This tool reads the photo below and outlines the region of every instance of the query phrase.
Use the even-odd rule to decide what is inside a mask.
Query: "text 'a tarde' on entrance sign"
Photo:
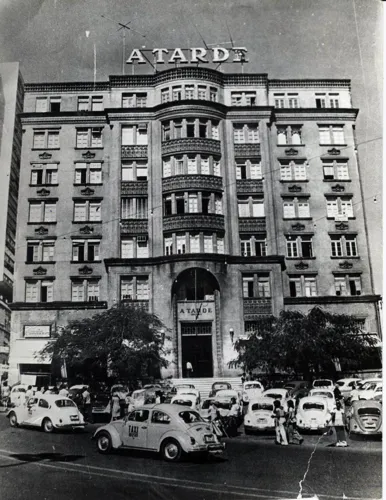
[[[150,61],[144,52],[152,52],[155,64],[169,64],[192,63],[221,63],[226,62],[231,58],[229,62],[236,63],[241,63],[248,62],[246,56],[247,48],[243,47],[232,47],[230,50],[222,47],[215,47],[211,49],[198,47],[186,49],[178,48],[173,49],[161,48],[156,48],[151,50],[137,49],[133,49],[126,63],[131,64],[135,63],[140,64],[145,64]]]

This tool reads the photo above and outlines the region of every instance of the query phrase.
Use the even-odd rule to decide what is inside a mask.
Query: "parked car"
[[[300,400],[296,414],[296,424],[299,429],[312,430],[317,430],[326,428],[330,424],[331,418],[331,414],[328,408],[327,399],[319,396],[308,396]]]
[[[196,395],[192,394],[188,394],[182,393],[184,394],[178,394],[173,397],[171,401],[171,404],[178,404],[189,407],[193,410],[195,410],[199,412],[200,408],[200,404],[199,399]]]
[[[131,401],[134,408],[137,408],[147,404],[155,404],[156,397],[155,392],[153,389],[140,389],[135,391],[134,391],[131,396]]]
[[[312,384],[312,388],[325,388],[329,389],[334,390],[334,384],[332,380],[328,379],[315,379]]]
[[[214,398],[215,403],[219,411],[221,416],[227,416],[232,405],[232,399],[235,398],[237,403],[240,404],[240,398],[239,394],[236,390],[230,389],[223,390],[218,390]],[[239,419],[241,416],[241,405],[239,408]]]
[[[314,388],[316,389],[311,389],[309,393],[309,396],[317,396],[321,397],[326,398],[328,408],[330,412],[332,412],[336,405],[336,401],[335,399],[334,392],[331,390],[323,388]]]
[[[346,399],[350,396],[350,392],[355,388],[356,388],[357,384],[363,381],[359,378],[345,378],[338,380],[336,383],[338,386],[343,397]]]
[[[382,405],[379,401],[371,400],[368,401],[364,400],[362,401],[354,401],[352,405],[348,409],[346,413],[346,424],[348,432],[353,433],[367,435],[382,435]]]
[[[252,432],[261,431],[273,430],[275,426],[274,421],[273,411],[274,411],[273,399],[271,398],[260,397],[255,399],[251,400],[249,404],[248,411],[244,417],[244,428],[245,434],[251,434]]]
[[[183,408],[179,405],[167,404],[160,404],[136,409],[123,419],[112,422],[97,429],[93,437],[96,441],[97,450],[101,453],[108,453],[115,449],[121,448],[148,450],[161,453],[162,457],[168,461],[177,461],[181,459],[183,453],[192,454],[200,454],[219,453],[223,452],[225,445],[219,442],[210,425],[204,422],[199,413],[188,408]]]
[[[70,387],[68,397],[75,402],[76,405],[79,406],[83,404],[83,397],[82,395],[85,390],[89,386],[81,384],[79,384]]]
[[[185,383],[183,384],[178,384],[173,387],[173,391],[176,393],[178,393],[179,390],[186,389],[195,389],[195,388],[194,384]]]
[[[210,408],[211,404],[214,400],[214,398],[207,398],[209,399],[204,399],[202,402],[201,407],[199,411],[201,417],[205,420],[209,420],[210,412]]]
[[[242,398],[243,404],[248,404],[250,400],[258,398],[263,393],[264,389],[263,385],[258,381],[246,381],[248,382],[244,382],[242,392]]]
[[[201,402],[201,398],[200,393],[197,389],[193,389],[189,388],[190,389],[182,389],[178,390],[176,395],[180,396],[181,395],[185,395],[195,397],[197,400],[199,405]]]
[[[269,398],[273,400],[279,400],[285,411],[287,410],[287,403],[290,398],[290,396],[288,390],[284,388],[272,388],[266,390],[262,393],[262,397]]]
[[[293,396],[293,393],[300,390],[309,389],[309,382],[301,380],[293,380],[286,383],[285,382],[284,388],[288,390],[290,396]]]
[[[8,411],[7,416],[9,420],[11,427],[16,427],[20,425],[36,427],[42,428],[45,432],[50,433],[57,429],[67,429],[84,428],[86,424],[82,415],[74,401],[69,398],[58,395],[44,395],[40,397],[33,397],[29,399],[26,405],[17,406]]]
[[[216,393],[221,390],[231,390],[232,388],[231,384],[227,382],[214,382],[212,385],[211,392],[210,390],[209,397],[215,397]]]
[[[19,406],[25,402],[25,395],[28,388],[28,386],[23,384],[17,384],[12,387],[10,392],[9,399],[10,406]]]
[[[369,400],[374,398],[377,394],[381,394],[383,389],[383,385],[382,381],[378,382],[369,382],[361,386],[358,393],[359,400]]]

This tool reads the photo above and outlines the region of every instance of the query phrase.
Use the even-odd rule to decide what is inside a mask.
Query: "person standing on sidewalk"
[[[302,444],[303,438],[299,433],[296,427],[296,422],[294,402],[290,399],[287,404],[288,405],[288,409],[286,425],[287,429],[288,441],[289,444]]]
[[[286,433],[284,426],[286,420],[285,416],[286,416],[283,408],[279,400],[274,400],[274,415],[276,439],[276,444],[287,446],[288,444]]]
[[[336,442],[335,447],[347,447],[348,445],[346,440],[345,423],[345,414],[344,410],[340,401],[336,401],[336,406],[331,413],[332,417],[331,419],[332,425],[335,429],[336,435]]]
[[[86,422],[91,423],[93,423],[92,411],[91,396],[88,385],[86,386],[82,394],[83,406],[84,411],[84,415]]]

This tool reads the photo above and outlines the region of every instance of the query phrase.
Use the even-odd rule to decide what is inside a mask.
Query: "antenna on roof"
[[[201,33],[198,29],[196,25],[195,25],[192,20],[191,23],[194,27],[199,35],[204,45],[204,47],[208,50],[210,50],[210,48],[203,37]],[[199,62],[198,61],[197,64],[197,68],[199,64]]]
[[[146,36],[138,31],[131,27],[129,27],[129,23],[130,25],[132,21],[129,21],[125,24],[114,20],[105,15],[101,15],[101,17],[107,19],[120,26],[117,31],[119,31],[118,32],[122,30],[122,73],[124,76],[125,72],[125,57],[126,37],[126,33],[125,29],[130,30],[140,35],[141,37],[146,38]],[[133,69],[134,71],[134,67],[133,65]]]

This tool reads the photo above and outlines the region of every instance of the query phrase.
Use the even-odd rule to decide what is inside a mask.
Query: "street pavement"
[[[128,451],[107,455],[99,455],[91,438],[92,433],[99,425],[90,425],[86,431],[46,434],[38,430],[10,427],[5,415],[0,413],[0,500],[86,500],[106,498],[110,500],[130,499],[161,500],[182,499],[186,500],[277,499],[296,499],[300,492],[304,500],[315,495],[321,499],[341,499],[345,497],[356,499],[382,498],[381,482],[382,478],[382,443],[378,440],[349,439],[349,448],[332,448],[333,436],[305,435],[305,442],[300,446],[276,446],[272,435],[246,436],[242,434],[238,437],[227,440],[227,452],[223,459],[213,458],[205,462],[189,459],[177,464],[164,462],[157,454]],[[305,479],[300,490],[299,483],[306,473]]]

